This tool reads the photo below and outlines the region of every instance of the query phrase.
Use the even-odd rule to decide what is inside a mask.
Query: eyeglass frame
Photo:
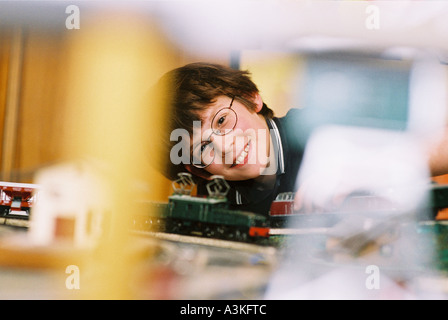
[[[233,96],[229,106],[218,110],[213,117],[210,126],[212,132],[209,137],[205,140],[201,140],[199,147],[200,146],[201,146],[203,142],[207,142],[212,143],[210,140],[213,134],[217,135],[218,136],[224,136],[229,133],[233,131],[236,126],[238,122],[238,116],[236,112],[232,107],[236,96]],[[216,117],[221,111],[226,110],[224,109],[228,109],[230,110],[234,113],[235,117],[235,122],[232,128],[226,132],[221,134],[222,133],[217,133],[213,128],[213,124]],[[213,163],[215,155],[213,156],[213,160],[208,164],[203,166],[198,164],[195,164],[193,160],[193,154],[192,155],[191,164],[197,168],[203,169],[207,167],[212,163]],[[194,153],[195,148],[193,148],[193,153]],[[202,156],[202,151],[201,154]],[[202,165],[202,160],[201,163]]]

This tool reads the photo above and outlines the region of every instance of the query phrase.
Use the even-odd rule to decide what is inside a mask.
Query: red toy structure
[[[270,222],[271,228],[284,228],[289,217],[297,214],[297,212],[294,212],[294,200],[295,192],[285,192],[277,195],[276,199],[272,202],[269,213]]]
[[[24,219],[28,219],[30,214],[31,209],[35,202],[37,197],[37,185],[33,184],[18,183],[8,182],[0,182],[0,217],[11,217]]]
[[[272,203],[271,205],[270,212],[270,216],[273,217],[281,217],[288,216],[294,214],[294,192],[286,192],[284,193],[280,193]]]

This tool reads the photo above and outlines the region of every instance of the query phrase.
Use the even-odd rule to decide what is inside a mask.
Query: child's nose
[[[232,151],[233,147],[233,136],[230,134],[229,134],[221,136],[217,135],[213,135],[212,141],[214,146],[215,152],[223,156],[228,153]]]
[[[246,139],[244,135],[235,134],[232,132],[223,136],[216,136],[213,141],[216,156],[221,158],[221,161],[226,164],[233,164],[238,152],[244,149]]]

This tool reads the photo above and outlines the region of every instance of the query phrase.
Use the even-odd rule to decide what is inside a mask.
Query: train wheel
[[[239,231],[241,230],[236,230],[235,233],[235,239],[239,241],[241,240],[242,236],[241,232]]]
[[[208,226],[207,226],[204,231],[204,233],[206,237],[210,237],[211,238],[215,236],[215,231],[211,228]]]
[[[167,232],[174,233],[180,234],[179,233],[181,232],[182,226],[181,222],[177,221],[170,221],[168,225],[167,223]]]
[[[6,216],[9,212],[9,210],[10,208],[6,206],[0,206],[0,216]]]
[[[185,227],[182,222],[181,223],[180,221],[176,223],[176,233],[181,234],[186,234],[187,232],[187,231]]]
[[[223,227],[219,226],[217,226],[216,229],[216,237],[221,238],[219,239],[224,239],[226,236],[226,232],[225,234],[226,230]]]

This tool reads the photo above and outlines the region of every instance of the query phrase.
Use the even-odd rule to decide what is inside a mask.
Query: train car
[[[303,210],[295,211],[293,207],[295,194],[292,192],[285,192],[278,195],[271,205],[269,213],[270,225],[274,228],[279,228],[286,227],[288,222],[300,218],[301,222],[313,220],[313,223],[318,224],[322,222],[333,223],[338,220],[338,215],[357,212],[361,207],[364,213],[370,213],[374,214],[393,210],[394,207],[392,203],[386,199],[372,195],[355,194],[355,193],[348,195],[344,202],[332,211],[324,213],[314,214],[306,214]],[[427,203],[418,209],[416,218],[419,220],[444,220],[448,219],[448,185],[430,184],[428,187],[428,199]],[[443,211],[445,215],[439,213]]]
[[[38,186],[34,184],[19,183],[7,182],[0,182],[0,217],[23,219],[29,219],[31,209],[35,203],[37,198],[37,194]]]
[[[138,229],[148,229],[154,231],[161,231],[169,233],[187,234],[215,238],[240,241],[249,241],[269,237],[269,232],[268,219],[261,215],[250,212],[234,210],[229,209],[228,203],[225,196],[227,188],[225,180],[219,177],[215,177],[207,188],[209,191],[209,196],[205,197],[193,196],[180,192],[176,192],[170,196],[168,203],[151,203],[147,204],[147,213],[136,218],[134,223]]]
[[[288,218],[299,213],[294,211],[294,200],[295,192],[285,192],[283,193],[279,193],[274,201],[272,202],[269,213],[270,225],[273,227],[280,228],[285,226]]]

